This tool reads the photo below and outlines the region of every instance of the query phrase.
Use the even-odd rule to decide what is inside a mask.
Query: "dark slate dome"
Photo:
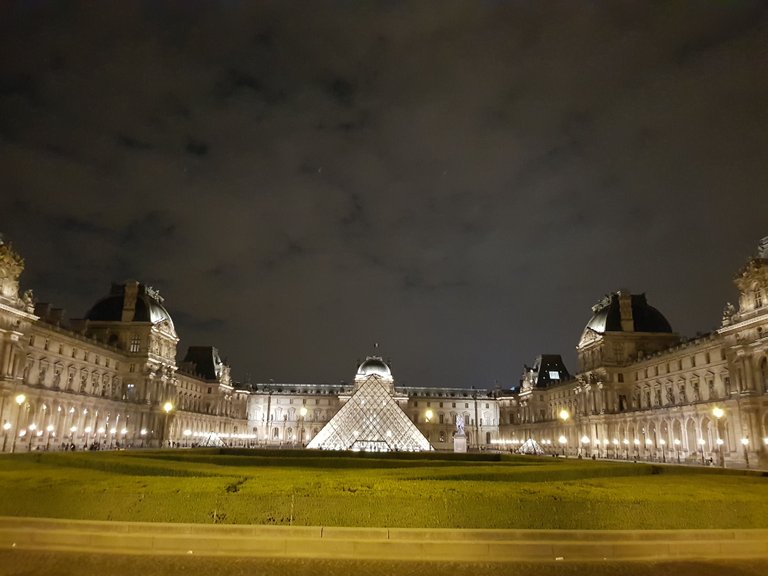
[[[673,333],[671,325],[660,311],[648,304],[645,294],[630,295],[634,332],[667,333]],[[607,332],[623,332],[621,320],[620,299],[619,293],[612,293],[604,298],[600,303],[593,307],[594,314],[585,328],[601,334]]]
[[[162,300],[155,290],[142,284],[128,282],[124,285],[113,284],[109,295],[103,298],[93,305],[86,315],[86,319],[99,322],[122,322],[127,291],[130,299],[131,293],[135,293],[135,311],[132,319],[127,321],[140,322],[150,322],[155,325],[166,320],[173,329],[173,322],[169,313],[162,304]]]

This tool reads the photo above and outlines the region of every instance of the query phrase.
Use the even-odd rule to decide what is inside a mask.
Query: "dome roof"
[[[660,311],[648,304],[645,294],[635,295],[626,294],[631,300],[631,307],[634,332],[669,333],[673,332],[671,325]],[[593,308],[593,315],[585,328],[601,334],[608,332],[622,332],[620,296],[624,294],[616,292],[607,296]]]
[[[123,311],[130,309],[130,300],[136,299],[133,303],[133,315],[124,321],[134,322],[149,322],[156,324],[167,321],[173,330],[173,322],[169,313],[162,304],[162,299],[156,291],[144,285],[132,281],[123,285],[113,284],[109,295],[95,303],[85,316],[88,320],[100,322],[120,322],[124,320]]]
[[[386,378],[392,378],[391,370],[381,357],[375,356],[370,356],[358,367],[357,376],[367,376],[374,375]]]

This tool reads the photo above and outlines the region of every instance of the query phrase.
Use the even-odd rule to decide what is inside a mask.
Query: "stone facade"
[[[768,240],[762,241],[758,252],[735,277],[739,306],[726,305],[719,330],[687,340],[674,333],[664,317],[641,296],[623,290],[607,296],[597,304],[577,346],[579,369],[573,378],[557,355],[544,355],[524,371],[520,382],[502,389],[451,388],[423,386],[393,388],[398,404],[436,450],[451,450],[457,415],[463,416],[469,449],[513,448],[532,438],[548,452],[573,455],[721,464],[765,463],[768,446]],[[355,384],[263,383],[238,387],[214,347],[190,348],[182,362],[176,362],[178,335],[157,291],[135,282],[118,285],[91,309],[85,319],[64,324],[62,310],[35,303],[31,291],[21,292],[18,284],[24,261],[8,244],[0,243],[0,417],[3,423],[3,451],[41,449],[71,445],[129,446],[190,445],[213,433],[231,445],[296,447],[308,444],[349,398]]]

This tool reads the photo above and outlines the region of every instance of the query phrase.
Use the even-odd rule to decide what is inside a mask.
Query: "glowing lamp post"
[[[23,394],[18,394],[14,399],[18,406],[17,416],[16,427],[17,434],[14,434],[14,439],[13,439],[11,452],[15,452],[16,438],[18,436],[23,436],[20,431],[21,411],[23,406],[26,401],[26,396]]]
[[[563,435],[561,435],[558,440],[561,446],[562,454],[565,457],[567,457],[565,452],[567,443],[567,438]]]
[[[637,437],[633,440],[634,450],[634,457],[636,461],[639,457],[639,451],[640,441]]]
[[[47,433],[48,433],[47,437],[46,446],[46,452],[47,450],[48,452],[50,443],[51,437],[54,431],[54,426],[49,424],[46,428]]]
[[[37,429],[37,424],[33,423],[29,425],[29,436],[28,451],[31,451],[32,441],[33,437],[35,437],[35,432]]]
[[[307,407],[303,406],[299,409],[300,419],[301,420],[299,429],[300,431],[300,441],[303,448],[304,446],[304,420],[306,416],[307,412]]]
[[[680,464],[680,449],[681,441],[678,439],[674,439],[673,443],[675,447],[677,458],[677,463]]]
[[[74,445],[74,435],[77,430],[77,426],[74,426],[74,425],[70,427],[70,445]]]
[[[702,437],[698,439],[698,444],[700,449],[701,455],[701,461],[703,467],[705,464],[704,451],[705,441]]]
[[[169,415],[173,408],[173,404],[170,402],[164,402],[163,409],[165,413],[163,432],[161,439],[161,448],[164,444],[166,439],[170,435],[170,431],[168,425]]]
[[[7,443],[7,435],[8,431],[12,427],[10,423],[11,422],[5,421],[3,424],[3,447],[2,451],[5,452]]]
[[[587,448],[585,448],[589,445],[590,441],[590,440],[588,436],[584,435],[581,439],[581,448],[583,453],[586,453]]]
[[[749,440],[746,436],[741,439],[741,443],[743,446],[744,455],[746,467],[748,470],[749,466],[750,468],[749,463],[748,448],[749,444]]]
[[[145,441],[145,437],[147,434],[147,430],[144,428],[140,429],[141,445],[142,449],[145,445],[144,443]]]
[[[570,417],[570,412],[564,408],[560,410],[558,415],[561,421],[564,429]],[[564,435],[560,437],[560,442],[563,448],[563,456],[567,458],[566,449],[567,441],[567,437]],[[562,441],[563,438],[565,438],[565,442]]]
[[[719,456],[720,460],[720,466],[724,468],[725,466],[723,447],[724,441],[720,433],[720,425],[721,419],[725,413],[723,409],[719,407],[714,407],[712,411],[713,416],[716,418],[717,426],[717,438],[716,443],[718,447]]]
[[[665,453],[666,440],[662,437],[659,441],[660,446],[661,444],[662,454],[662,460],[665,464],[666,460]]]

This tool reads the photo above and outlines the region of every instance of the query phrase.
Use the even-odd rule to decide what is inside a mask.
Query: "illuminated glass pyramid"
[[[309,443],[308,448],[331,450],[390,451],[424,451],[433,449],[429,442],[408,417],[398,404],[394,394],[393,380],[388,366],[378,357],[370,357],[359,367],[355,382],[355,388],[353,393],[337,413]]]

